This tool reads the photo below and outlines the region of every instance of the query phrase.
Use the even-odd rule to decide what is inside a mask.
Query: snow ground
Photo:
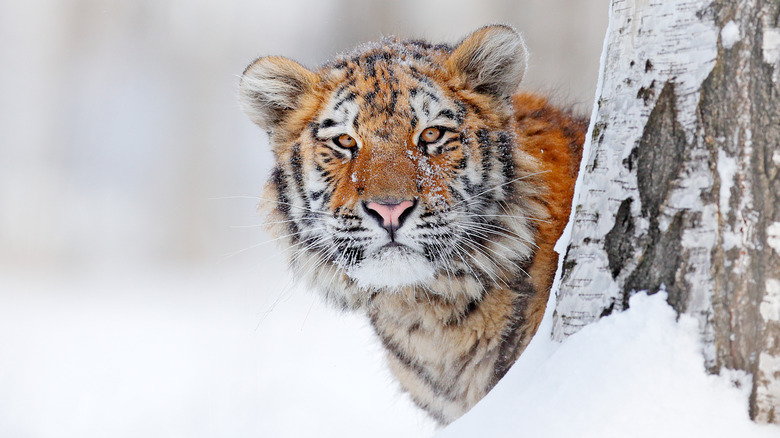
[[[602,319],[558,344],[545,337],[536,338],[525,353],[492,392],[468,413],[437,436],[441,438],[484,436],[495,437],[525,436],[538,438],[551,437],[616,437],[692,437],[755,438],[780,436],[780,426],[758,426],[748,419],[747,409],[750,381],[744,374],[724,370],[721,376],[707,375],[704,368],[696,321],[685,315],[677,322],[675,312],[666,302],[665,293],[649,296],[642,294],[632,297],[629,310]],[[540,333],[549,333],[551,324],[549,311]]]
[[[322,305],[313,293],[292,285],[276,253],[269,251],[252,267],[208,267],[200,271],[169,269],[161,273],[138,269],[103,270],[93,275],[62,274],[43,278],[7,272],[0,274],[0,438],[203,437],[399,437],[431,436],[434,425],[401,394],[384,365],[381,351],[364,319],[354,316],[343,316]]]
[[[212,267],[199,272],[172,268],[163,273],[137,270],[103,270],[94,275],[66,274],[32,280],[30,275],[3,273],[0,281],[0,437],[265,437],[432,436],[436,427],[401,394],[384,366],[381,350],[363,318],[340,314],[322,305],[314,294],[292,284],[277,255],[269,250],[253,267]],[[718,378],[704,372],[694,321],[684,316],[679,322],[661,294],[633,297],[630,310],[598,321],[560,344],[539,337],[495,389],[467,415],[439,433],[439,437],[536,437],[778,437],[780,427],[754,425],[746,415],[748,379],[729,372]],[[542,329],[549,331],[551,322],[548,314]],[[731,382],[743,383],[739,390]]]
[[[0,281],[0,438],[167,437],[416,437],[433,436],[436,427],[401,394],[385,367],[381,350],[364,318],[341,314],[323,306],[314,294],[292,283],[275,251],[268,251],[255,258],[252,266],[223,265],[194,270],[102,269],[91,275],[65,274],[35,278],[28,273],[2,273]],[[629,311],[605,318],[559,344],[538,337],[498,386],[475,409],[436,436],[443,437],[576,437],[780,437],[780,427],[754,425],[746,414],[748,379],[733,373],[710,377],[704,370],[694,321],[684,316],[679,322],[661,294],[633,297]],[[548,334],[552,322],[548,313],[541,331]]]

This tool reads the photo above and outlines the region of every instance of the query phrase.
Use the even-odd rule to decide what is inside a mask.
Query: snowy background
[[[271,160],[264,135],[238,109],[235,98],[238,75],[257,55],[282,54],[313,66],[358,43],[391,34],[452,42],[490,22],[512,23],[525,34],[532,56],[525,88],[539,89],[588,113],[592,101],[607,17],[607,0],[402,1],[324,0],[320,1],[196,0],[5,0],[0,3],[0,437],[157,437],[432,436],[435,426],[401,394],[384,366],[381,349],[362,318],[325,309],[314,294],[291,282],[272,242],[257,226],[255,206]],[[689,322],[678,323],[660,299],[638,297],[631,311],[587,328],[560,347],[538,339],[501,385],[468,415],[441,434],[445,436],[512,436],[522,427],[527,436],[778,436],[777,429],[761,428],[747,421],[745,392],[731,385],[745,376],[709,377],[704,374]]]

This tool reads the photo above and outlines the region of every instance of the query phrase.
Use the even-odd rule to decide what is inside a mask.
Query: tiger
[[[540,325],[559,258],[553,248],[568,220],[588,120],[551,104],[544,95],[517,91],[528,65],[525,41],[512,26],[496,24],[479,28],[455,45],[387,37],[377,42],[364,44],[311,70],[292,60],[276,56],[261,57],[249,65],[240,78],[239,104],[249,118],[267,132],[275,161],[260,205],[269,231],[280,242],[293,275],[321,293],[325,300],[338,308],[365,313],[386,354],[390,370],[410,398],[442,426],[460,417],[489,392],[519,357]]]

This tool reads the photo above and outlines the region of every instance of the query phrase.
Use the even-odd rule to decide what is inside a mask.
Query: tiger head
[[[540,215],[540,208],[531,199],[538,189],[533,180],[538,164],[517,147],[512,124],[511,98],[526,68],[526,50],[520,35],[508,26],[494,25],[479,29],[456,46],[390,39],[365,45],[313,71],[283,57],[262,57],[246,68],[240,83],[240,105],[252,120],[268,132],[276,161],[264,195],[268,227],[287,247],[293,271],[309,280],[333,302],[352,309],[365,304],[377,293],[433,294],[446,298],[478,297],[489,287],[510,281],[533,251],[534,225],[531,219]]]

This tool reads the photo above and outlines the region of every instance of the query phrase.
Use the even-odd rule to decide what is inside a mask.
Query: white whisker
[[[530,220],[542,222],[547,223],[551,223],[551,221],[533,217],[527,216],[522,216],[507,214],[496,214],[492,215],[486,214],[475,214],[470,212],[466,212],[467,216],[479,218],[490,217],[504,218],[526,220]]]
[[[466,231],[482,231],[481,236],[487,239],[492,235],[503,237],[508,239],[526,244],[538,249],[538,245],[534,242],[506,228],[491,224],[465,221],[461,221],[453,224],[455,226]]]
[[[289,237],[302,234],[303,231],[298,231],[300,232],[291,233],[284,235],[262,242],[258,243],[234,252],[228,254],[223,257],[225,258],[231,258],[237,255],[250,250],[267,244],[273,242]],[[311,231],[323,230],[327,227],[321,227],[319,228],[310,229],[304,230],[308,232]]]
[[[473,277],[477,282],[479,284],[482,291],[483,295],[487,293],[487,289],[480,279],[480,276],[475,272],[473,267],[464,259],[464,254],[472,258],[473,258],[463,247],[456,243],[452,245],[455,246],[456,250],[455,254],[460,258],[462,262],[471,273]]]
[[[325,211],[315,210],[297,205],[287,202],[285,202],[268,198],[257,197],[256,199],[259,200],[274,203],[276,204],[289,206],[289,207],[318,214],[327,215],[331,213]]]
[[[509,184],[511,184],[517,181],[537,175],[547,173],[551,171],[547,170],[545,171],[536,172],[522,176],[501,184],[485,190],[470,197],[464,199],[450,206],[451,209],[454,208],[463,203],[474,199],[484,194],[489,192],[503,187]]]
[[[481,244],[475,241],[470,242],[481,247],[485,249],[502,258],[512,264],[521,271],[528,276],[530,276],[527,271],[518,264],[518,263],[507,256],[486,245]],[[491,240],[491,243],[495,244],[506,250],[510,252],[514,252],[514,251],[499,243]]]

